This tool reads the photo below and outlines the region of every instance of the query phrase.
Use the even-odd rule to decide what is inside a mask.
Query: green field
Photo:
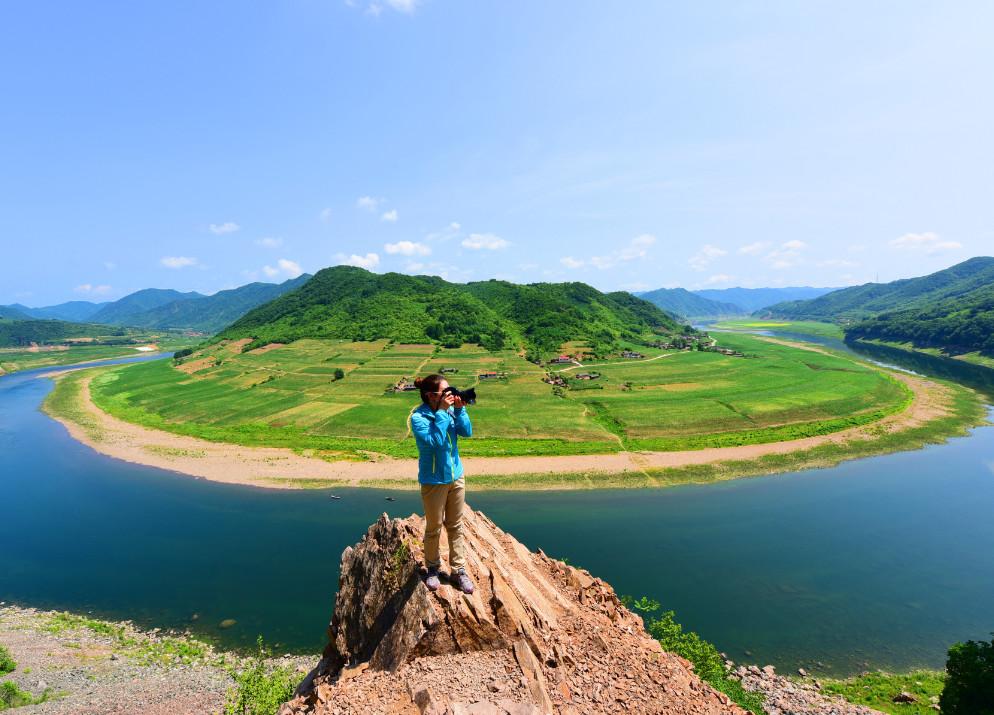
[[[726,335],[720,345],[745,352],[745,358],[708,352],[644,350],[647,359],[624,360],[618,357],[577,366],[549,366],[563,376],[590,370],[601,373],[601,378],[581,386],[595,389],[557,389],[542,381],[547,370],[510,351],[490,352],[476,346],[448,349],[425,345],[304,339],[272,350],[241,353],[237,343],[214,344],[176,366],[171,359],[104,370],[94,378],[91,391],[96,405],[128,421],[208,439],[250,445],[287,446],[331,459],[362,458],[370,451],[399,457],[416,455],[415,443],[408,436],[407,415],[419,400],[417,392],[387,392],[400,379],[456,367],[449,381],[460,387],[477,386],[481,400],[472,409],[475,436],[460,446],[466,455],[538,455],[606,453],[622,449],[674,450],[768,442],[827,433],[876,420],[908,403],[907,389],[884,372],[849,359],[772,344],[747,335]],[[507,379],[479,380],[478,374],[490,370],[507,373]],[[337,368],[346,374],[342,380],[333,379]]]
[[[58,346],[65,349],[41,349],[37,351],[15,348],[0,348],[0,375],[42,367],[67,365],[84,362],[141,355],[135,348],[146,342],[155,342],[161,351],[170,352],[195,344],[196,339],[182,336],[128,336],[139,342],[129,345],[112,345],[90,344]]]
[[[745,318],[725,320],[716,323],[709,327],[724,330],[752,331],[761,330],[780,330],[788,332],[841,339],[845,336],[839,325],[831,323],[814,321],[765,320]]]

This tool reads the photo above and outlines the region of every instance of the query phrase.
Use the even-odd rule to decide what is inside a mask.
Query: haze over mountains
[[[838,289],[832,288],[800,287],[768,288],[736,288],[710,289],[690,291],[682,288],[664,288],[635,294],[653,303],[664,310],[682,318],[715,318],[745,315],[775,303],[786,301],[817,297]]]

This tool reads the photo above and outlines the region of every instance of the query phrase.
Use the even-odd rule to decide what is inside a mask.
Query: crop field
[[[0,348],[0,375],[19,371],[45,367],[67,365],[82,362],[140,355],[136,349],[137,345],[93,345],[84,344],[68,346],[48,346],[38,349],[14,348]],[[173,336],[163,339],[159,336],[149,337],[149,342],[154,342],[161,350],[166,352],[179,349],[195,343],[195,339]]]
[[[753,319],[727,319],[714,324],[714,328],[725,330],[755,331],[760,330],[780,330],[789,332],[841,339],[843,338],[843,331],[839,325],[832,323],[812,321],[767,320]]]
[[[481,399],[471,410],[475,435],[460,446],[468,455],[581,454],[633,449],[685,449],[780,440],[828,432],[877,419],[907,403],[906,389],[883,372],[845,358],[768,343],[747,335],[722,335],[720,345],[746,354],[739,358],[711,352],[643,350],[646,359],[609,358],[577,365],[538,366],[511,351],[489,352],[473,345],[451,350],[433,346],[309,339],[241,354],[239,343],[216,344],[176,365],[167,360],[127,366],[100,374],[92,384],[92,397],[101,408],[132,422],[220,441],[289,446],[331,458],[362,458],[369,452],[408,457],[417,453],[408,432],[407,415],[419,402],[419,393],[390,391],[399,381],[446,369],[449,382],[461,388],[476,386]],[[595,381],[568,380],[579,389],[555,388],[542,380],[548,370],[565,378],[586,371],[601,374]],[[483,379],[480,374],[493,371],[502,377]]]

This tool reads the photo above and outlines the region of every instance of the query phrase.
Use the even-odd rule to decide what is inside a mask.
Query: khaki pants
[[[454,482],[445,484],[421,484],[421,490],[426,522],[424,541],[424,550],[427,567],[436,567],[441,565],[439,549],[440,535],[443,523],[446,529],[449,549],[449,566],[453,572],[465,566],[464,543],[462,525],[462,513],[465,502],[465,480],[461,478]]]

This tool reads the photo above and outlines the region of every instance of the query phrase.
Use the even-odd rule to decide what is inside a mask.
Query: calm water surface
[[[870,667],[942,666],[947,645],[964,638],[983,638],[994,629],[994,427],[981,427],[968,437],[919,451],[855,461],[831,468],[696,487],[586,492],[471,493],[469,501],[526,544],[590,569],[626,594],[652,596],[735,658],[793,668],[823,663],[819,670],[843,673]],[[250,644],[258,634],[288,650],[319,650],[332,608],[342,548],[356,541],[381,512],[402,517],[420,508],[417,493],[365,490],[311,491],[285,492],[217,484],[106,458],[70,439],[63,427],[37,410],[53,383],[36,372],[0,377],[0,600],[136,620],[147,625],[189,627],[233,645]],[[225,618],[237,619],[236,627],[221,631],[216,625]]]

